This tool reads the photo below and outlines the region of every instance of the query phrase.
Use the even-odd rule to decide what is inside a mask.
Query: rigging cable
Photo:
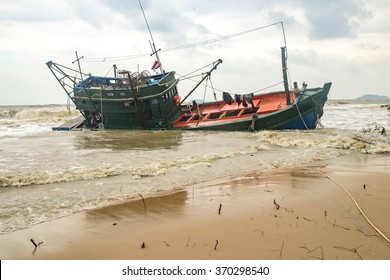
[[[361,214],[365,219],[380,235],[383,238],[389,243],[390,243],[390,240],[373,224],[365,214],[361,208],[348,190],[335,180],[328,175],[321,171],[321,168],[318,168],[318,172],[323,176],[327,178],[333,182],[341,188],[351,199]]]
[[[202,41],[186,45],[169,48],[163,50],[162,48],[161,52],[168,52],[186,49],[214,43],[221,41],[230,39],[251,33],[260,30],[265,29],[278,24],[282,24],[283,35],[285,44],[286,46],[286,40],[284,32],[283,22],[279,21],[274,23],[259,27],[240,32],[219,37],[212,39]],[[150,53],[144,53],[142,54],[138,54],[123,56],[106,57],[88,58],[84,58],[84,62],[97,62],[116,61],[127,60],[150,56]],[[148,29],[150,33],[149,24]],[[152,40],[153,42],[153,38],[151,35]]]

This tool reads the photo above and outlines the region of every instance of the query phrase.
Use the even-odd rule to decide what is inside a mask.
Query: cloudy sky
[[[259,90],[282,81],[280,57],[280,47],[284,45],[281,23],[263,29],[259,27],[283,21],[286,35],[289,76],[291,81],[304,82],[313,87],[321,86],[327,81],[333,82],[330,99],[352,99],[367,93],[390,96],[387,82],[390,76],[390,5],[388,0],[239,0],[142,0],[142,4],[150,25],[157,47],[161,49],[160,56],[165,70],[175,70],[178,75],[185,75],[220,58],[224,61],[213,74],[212,81],[220,98],[220,90],[236,93],[247,93]],[[130,71],[150,69],[154,59],[150,55],[149,34],[139,5],[138,0],[0,0],[0,105],[31,104],[66,104],[66,95],[45,64],[49,60],[75,68],[75,50],[82,57],[81,66],[84,72],[103,76],[109,73],[113,64]],[[195,83],[184,79],[178,86],[183,97]],[[259,29],[230,39],[212,43],[213,39],[250,30]],[[172,49],[206,40],[210,41],[195,48]],[[194,97],[203,98],[204,87],[195,93]],[[206,90],[206,99],[212,99],[212,90]],[[135,59],[130,57],[139,54],[146,54]],[[269,90],[282,89],[280,85]]]

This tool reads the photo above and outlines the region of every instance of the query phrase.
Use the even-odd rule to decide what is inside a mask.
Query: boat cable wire
[[[284,83],[283,82],[282,80],[281,82],[275,83],[269,86],[261,88],[255,91],[251,91],[248,93],[254,93],[252,94],[258,93],[279,85]],[[181,77],[186,77],[184,78],[180,78],[180,81],[187,80],[189,80],[195,83],[199,82],[191,78],[197,77],[202,75],[200,74],[195,75],[188,77],[185,76],[187,75],[182,75],[178,73],[176,73],[177,75]],[[217,91],[221,93],[225,92],[227,90],[223,90],[213,87],[212,86],[213,92]],[[209,85],[208,87],[210,87]]]
[[[363,211],[362,209],[356,201],[348,190],[343,186],[331,177],[323,172],[321,169],[321,167],[319,167],[318,170],[319,173],[323,176],[327,178],[333,182],[337,185],[348,195],[355,205],[361,214],[370,225],[379,233],[381,237],[387,241],[389,244],[390,242],[389,238],[384,235],[370,220]]]
[[[298,104],[298,102],[295,102],[296,107],[298,111],[300,117],[306,129],[309,130],[309,129],[301,114]]]
[[[251,33],[260,30],[264,29],[280,24],[282,25],[283,33],[284,35],[284,29],[282,21],[278,21],[267,25],[255,28],[240,32],[211,39],[198,42],[186,45],[163,49],[159,52],[168,52],[181,50],[200,46],[215,43],[221,41],[230,39]],[[144,53],[140,54],[137,54],[124,56],[102,57],[88,58],[84,58],[83,62],[101,62],[118,61],[127,60],[150,56],[150,53]],[[284,36],[285,39],[285,35]]]
[[[204,91],[204,94],[202,104],[206,103],[205,102],[206,94],[208,86],[208,82],[210,78],[209,74],[206,79]],[[198,107],[198,112],[199,118],[197,124],[196,122],[196,126],[198,126],[199,122],[203,120],[204,119],[202,114],[203,114],[202,110],[201,109],[200,110],[198,105]]]

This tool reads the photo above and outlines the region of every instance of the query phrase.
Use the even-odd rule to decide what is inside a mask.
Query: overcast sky
[[[281,23],[227,40],[175,51],[169,49],[241,32],[283,21],[286,34],[290,83],[296,80],[300,86],[304,80],[310,87],[318,87],[329,81],[334,82],[330,94],[330,99],[353,99],[364,94],[390,95],[388,84],[390,73],[390,5],[388,0],[295,0],[289,1],[283,0],[141,0],[160,54],[164,69],[175,70],[178,75],[185,75],[220,58],[224,61],[213,74],[212,79],[218,98],[222,97],[219,90],[235,93],[250,93],[282,81],[280,47],[284,45]],[[150,69],[155,59],[147,55],[136,59],[128,59],[132,55],[150,53],[149,35],[138,0],[0,0],[0,105],[31,104],[65,104],[67,97],[45,64],[49,60],[72,67],[76,50],[81,57],[81,68],[85,72],[103,76],[109,72],[113,64],[130,71]],[[194,83],[190,81],[183,81],[178,84],[181,95],[185,96]],[[194,98],[203,98],[204,87],[195,93]],[[212,99],[212,90],[206,90],[207,99]],[[280,85],[269,90],[282,89]]]

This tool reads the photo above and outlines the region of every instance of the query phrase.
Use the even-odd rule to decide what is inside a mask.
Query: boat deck
[[[82,116],[80,116],[67,122],[61,125],[56,127],[52,127],[52,130],[57,131],[67,131],[75,129],[80,127],[84,122],[84,117]]]
[[[247,107],[243,106],[243,104],[238,105],[237,103],[227,104],[221,101],[216,105],[216,103],[210,104],[199,104],[198,106],[189,108],[190,107],[184,108],[183,113],[178,117],[174,123],[174,127],[179,128],[188,126],[197,125],[201,122],[206,122],[210,125],[217,123],[229,122],[233,120],[251,119],[254,112],[258,116],[267,114],[278,111],[286,107],[287,107],[285,93],[281,92],[281,93],[276,92],[271,94],[254,96],[253,103],[254,107],[249,103]],[[290,96],[292,104],[295,100],[295,95],[291,91]]]

